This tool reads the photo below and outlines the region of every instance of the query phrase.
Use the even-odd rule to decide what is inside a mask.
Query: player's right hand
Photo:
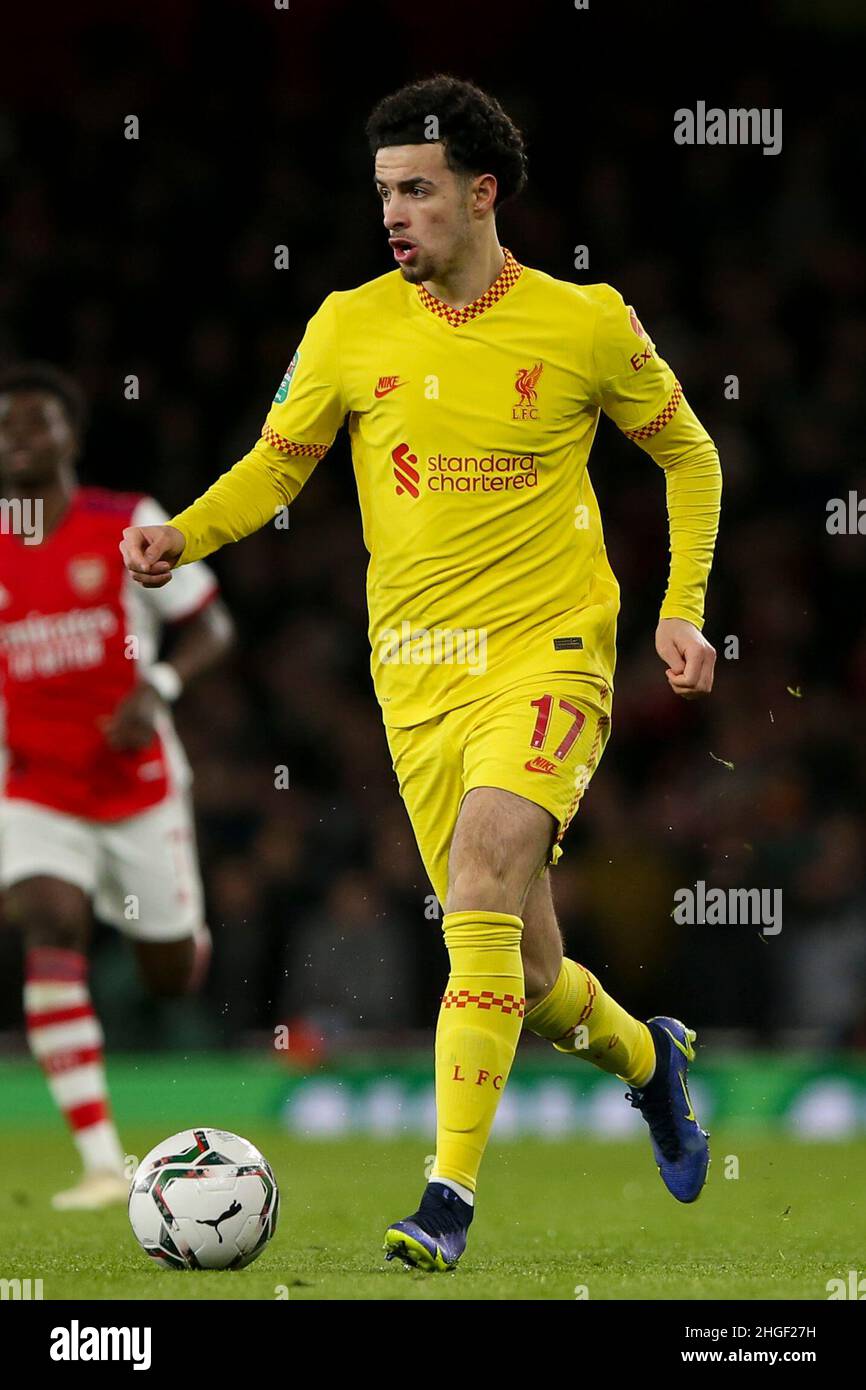
[[[147,588],[161,588],[170,581],[172,568],[178,563],[185,546],[185,537],[179,529],[169,525],[128,526],[123,532],[123,538],[119,546],[125,565],[136,582]]]

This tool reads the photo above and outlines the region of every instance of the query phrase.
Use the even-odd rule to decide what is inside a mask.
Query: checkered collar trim
[[[431,294],[420,284],[416,287],[421,304],[432,313],[448,322],[450,326],[457,327],[478,317],[502,298],[520,277],[523,267],[512,255],[508,248],[503,248],[505,259],[503,267],[498,277],[482,295],[465,307],[457,308],[448,305]]]

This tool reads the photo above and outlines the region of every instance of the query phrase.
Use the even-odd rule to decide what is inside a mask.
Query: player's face
[[[461,263],[470,249],[472,224],[470,215],[472,181],[457,174],[448,167],[441,143],[431,143],[381,148],[377,153],[375,163],[375,183],[383,203],[384,223],[395,258],[404,278],[411,283],[442,280]]]
[[[8,482],[20,486],[44,485],[55,481],[64,467],[73,463],[77,452],[75,435],[61,400],[50,392],[34,389],[0,393],[0,475]]]

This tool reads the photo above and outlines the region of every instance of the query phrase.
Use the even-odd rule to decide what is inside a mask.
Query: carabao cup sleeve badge
[[[274,398],[274,403],[283,403],[288,396],[293,376],[299,360],[299,352],[296,351],[282,380]]]

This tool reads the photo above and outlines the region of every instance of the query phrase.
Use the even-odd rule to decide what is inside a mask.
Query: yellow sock
[[[507,1080],[520,1036],[525,1008],[523,966],[520,948],[523,923],[520,917],[497,912],[465,911],[445,914],[443,928],[452,968],[438,1018],[435,1049],[437,1121],[437,1155],[431,1178],[449,1178],[473,1191],[498,1103]]]
[[[655,1052],[651,1035],[646,1024],[632,1017],[604,990],[598,980],[585,967],[565,958],[557,981],[548,996],[526,1016],[525,1025],[533,1032],[551,1041],[556,1049],[584,1059],[636,1087],[644,1086],[652,1074],[655,1064]]]

